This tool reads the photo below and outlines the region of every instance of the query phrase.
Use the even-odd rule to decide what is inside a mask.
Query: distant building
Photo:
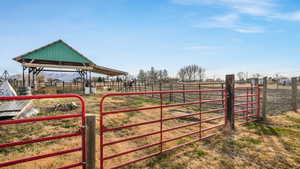
[[[282,85],[290,85],[291,83],[291,79],[290,78],[282,77],[278,79],[278,83]]]

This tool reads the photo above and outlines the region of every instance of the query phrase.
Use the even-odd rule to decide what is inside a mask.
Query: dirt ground
[[[203,133],[202,137],[218,131],[218,135],[178,149],[164,153],[158,156],[124,167],[133,169],[152,168],[174,169],[225,168],[223,169],[240,168],[300,168],[300,113],[290,112],[286,112],[269,117],[267,122],[261,123],[252,123],[245,126],[241,126],[237,125],[236,130],[230,135],[224,135],[223,129],[217,129]],[[79,119],[66,119],[62,120],[51,121],[5,126],[0,126],[0,143],[6,143],[12,141],[23,140],[73,132],[79,130],[80,123]],[[0,149],[0,161],[2,162],[31,156],[80,147],[81,142],[79,137],[32,144]],[[156,110],[132,112],[125,114],[116,114],[105,118],[105,126],[114,127],[152,120],[157,120],[160,115],[160,109]],[[13,169],[29,168],[42,169],[50,169],[73,163],[80,161],[81,154],[78,152],[12,166],[6,168]],[[157,100],[146,97],[115,97],[107,99],[106,104],[109,110],[158,105]],[[105,157],[110,155],[139,147],[159,141],[161,135],[154,135],[143,139],[139,139],[124,143],[116,144],[105,148]],[[119,139],[141,134],[147,132],[158,131],[160,124],[151,124],[105,134],[105,142],[110,141],[115,141]],[[40,109],[41,113],[37,116],[54,115],[79,112],[79,109],[69,112],[51,112],[50,109],[56,103],[68,103],[76,100],[70,99],[56,100],[40,100],[35,102],[36,107]],[[160,150],[158,146],[142,151],[128,154],[105,162],[105,167],[109,168]],[[177,107],[167,108],[163,110],[164,117],[171,117],[199,111],[198,107],[192,106],[186,106],[184,107]],[[87,113],[93,114],[97,114],[97,125],[99,121],[99,101],[103,93],[92,96],[85,97],[87,105]],[[193,126],[163,134],[163,139],[170,139],[198,130],[200,126]],[[199,120],[199,115],[192,118],[180,119],[164,122],[164,129],[194,122],[194,120]],[[197,139],[200,135],[195,135],[164,144],[163,148],[165,149]],[[202,125],[202,129],[223,123],[224,119],[220,119]],[[208,119],[212,117],[222,116],[222,112],[203,114],[200,119]],[[97,159],[99,159],[99,135],[98,132],[97,139]],[[99,167],[99,160],[97,160],[97,167]]]

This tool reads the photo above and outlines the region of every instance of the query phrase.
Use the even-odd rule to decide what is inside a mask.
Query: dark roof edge
[[[97,70],[98,69],[107,71],[116,73],[117,74],[124,75],[128,75],[128,72],[118,70],[114,69],[101,66],[96,65],[92,66],[95,67],[93,68]]]

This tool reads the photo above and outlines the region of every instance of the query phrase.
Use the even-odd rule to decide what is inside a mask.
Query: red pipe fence
[[[249,87],[238,87],[234,88],[233,86],[228,88],[193,90],[136,92],[116,93],[110,93],[103,96],[100,101],[100,169],[109,168],[113,169],[122,167],[156,156],[168,151],[176,149],[201,140],[207,138],[217,135],[224,126],[232,123],[234,129],[234,123],[235,119],[240,124],[246,124],[260,119],[260,89],[258,85]],[[41,138],[0,144],[0,148],[10,147],[72,137],[76,137],[81,136],[81,146],[76,148],[47,154],[10,161],[0,163],[0,167],[5,167],[13,165],[74,152],[82,151],[82,158],[80,162],[61,167],[58,169],[64,169],[82,166],[83,169],[86,169],[86,140],[85,129],[86,123],[85,110],[85,101],[81,96],[73,94],[66,94],[62,95],[47,95],[27,96],[5,97],[0,97],[0,101],[62,98],[75,98],[79,99],[82,107],[81,113],[24,119],[0,121],[0,126],[5,125],[62,119],[77,118],[81,118],[81,125],[79,130],[74,133],[65,134]],[[107,98],[114,97],[141,97],[139,96],[149,97],[154,95],[158,96],[158,102],[154,105],[143,107],[126,108],[124,109],[120,108],[107,109]],[[107,122],[107,118],[117,115],[134,113],[149,110],[153,113],[158,112],[157,119],[148,119],[144,121],[135,122],[128,124],[117,123],[117,126],[112,126]],[[122,152],[118,152],[116,144],[125,143],[131,143],[136,140],[146,138],[152,136],[157,136],[158,141],[150,140],[155,142],[136,147]],[[144,156],[116,165],[117,166],[106,165],[109,161],[119,157],[123,157],[132,153],[138,153],[144,150],[148,150],[151,148],[157,148]],[[196,106],[198,109],[183,115],[166,116],[167,111],[171,108],[177,108],[182,106]],[[196,101],[180,102],[170,102],[168,98],[172,94],[187,95],[198,94]],[[110,141],[109,137],[105,137],[105,133],[119,132],[125,129],[129,129],[134,133],[126,137],[122,136],[116,140]],[[179,129],[187,129],[190,131],[181,135],[177,133],[174,138],[165,137],[168,132],[181,130]],[[156,125],[150,131],[139,133],[133,127],[144,127],[147,125]],[[169,143],[184,138],[189,138],[188,142],[178,143],[174,146],[165,146]],[[184,119],[182,118],[194,118],[194,121],[185,121],[183,124],[173,123],[172,120]],[[110,155],[106,149],[110,146],[115,146],[116,151]],[[172,121],[171,129],[166,123]],[[209,115],[209,118],[204,118],[204,114]],[[212,94],[209,97],[205,98],[208,94]],[[203,104],[209,105],[203,108]],[[191,136],[196,139],[190,140]],[[215,103],[218,107],[212,106]],[[206,126],[208,122],[211,126]]]
[[[144,92],[111,93],[105,95],[101,98],[100,105],[100,168],[104,169],[104,162],[111,159],[129,154],[154,147],[159,145],[159,149],[158,151],[140,158],[112,167],[112,169],[117,168],[123,167],[130,164],[155,156],[160,154],[198,141],[210,137],[215,136],[217,132],[203,137],[203,133],[210,130],[222,127],[225,125],[226,100],[226,91],[223,89],[218,89],[216,90],[201,90],[179,91],[166,91]],[[105,107],[104,103],[106,98],[116,96],[143,96],[147,95],[159,95],[159,105],[155,106],[141,107],[137,108],[125,109],[117,110],[105,111]],[[127,125],[123,125],[116,127],[108,127],[105,122],[105,117],[115,114],[127,113],[139,111],[149,110],[153,110],[158,108],[160,111],[160,115],[159,120],[151,120],[143,122],[135,123]],[[200,97],[198,101],[182,103],[164,104],[163,99],[163,95],[169,94],[172,93],[179,93],[183,94],[192,93],[199,93],[199,96],[204,93],[221,93],[222,98],[218,99],[208,100],[201,100]],[[156,124],[159,126],[159,130],[157,131],[145,133],[141,135],[135,135],[127,138],[123,138],[119,140],[109,142],[104,140],[104,133],[117,131],[134,127],[147,125],[150,124]],[[108,146],[120,143],[128,142],[134,140],[154,135],[159,135],[160,137],[159,142],[154,143],[146,145],[122,152],[111,155],[106,155],[104,149]],[[225,103],[222,107],[223,108],[206,110],[179,116],[164,118],[164,109],[182,106],[201,105],[206,103]],[[164,123],[167,121],[183,118],[190,117],[194,116],[198,116],[198,120],[187,124],[181,125],[171,128],[165,129]],[[167,139],[162,138],[165,133],[192,126],[197,126],[195,125],[199,125],[198,129],[187,134],[182,135],[175,138]],[[177,145],[168,149],[164,149],[163,144],[193,135],[198,135],[198,138],[192,141],[185,143]],[[223,122],[208,128],[203,128],[201,124],[220,119],[224,119]],[[222,114],[208,119],[203,120],[201,116],[204,114],[212,113],[214,112],[223,112]]]
[[[235,88],[235,92],[239,94],[235,96],[234,113],[235,118],[234,119],[240,122],[242,120],[241,125],[256,121],[260,119],[260,88],[257,84],[256,86],[246,87],[237,87]]]
[[[7,143],[0,144],[0,148],[3,148],[23,145],[36,143],[54,140],[66,138],[75,137],[81,136],[81,146],[72,149],[55,152],[36,156],[23,158],[21,159],[3,162],[0,162],[0,168],[14,165],[27,162],[38,160],[46,158],[51,157],[62,155],[75,152],[82,152],[82,158],[80,162],[57,168],[58,169],[65,169],[77,167],[82,166],[83,169],[85,169],[86,155],[85,144],[85,132],[84,128],[85,124],[85,111],[86,113],[85,102],[81,96],[73,94],[65,94],[63,95],[47,95],[25,96],[1,97],[0,96],[0,101],[26,100],[45,99],[52,99],[57,98],[61,99],[66,98],[75,98],[79,99],[81,106],[81,113],[73,114],[62,115],[42,117],[14,120],[10,120],[0,121],[0,126],[13,124],[30,123],[44,121],[64,119],[77,118],[81,118],[81,125],[79,130],[73,133],[65,134],[34,139],[29,140],[25,140]]]

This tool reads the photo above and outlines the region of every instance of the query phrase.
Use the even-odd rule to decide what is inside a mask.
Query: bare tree
[[[252,75],[254,79],[255,78],[260,78],[262,76],[258,73],[256,73]]]
[[[177,72],[179,73],[177,73],[179,78],[181,81],[185,81],[186,79],[186,70],[183,68],[182,68]]]
[[[238,72],[237,74],[239,81],[244,81],[245,79],[245,73],[243,72]]]
[[[140,70],[138,76],[137,75],[138,80],[140,80],[144,79],[149,81],[166,80],[168,79],[168,71],[166,69],[158,70],[153,67],[150,67],[152,68],[148,71]]]
[[[184,67],[186,74],[186,80],[188,81],[192,81],[193,75],[194,75],[193,72],[194,71],[192,65],[189,65]]]
[[[151,81],[156,81],[158,78],[158,72],[156,71],[154,67],[151,67],[150,71],[148,71],[148,76]]]
[[[137,75],[137,79],[141,81],[145,81],[146,79],[146,74],[144,70],[142,68],[139,72],[138,77]]]
[[[165,68],[163,71],[163,80],[168,80],[168,72]]]
[[[186,80],[191,81],[195,80],[194,81],[198,78],[201,82],[204,78],[205,73],[205,69],[197,65],[194,64],[192,65],[185,66],[179,70],[178,74],[179,78],[183,81]]]
[[[199,66],[198,73],[198,78],[200,82],[201,80],[201,83],[204,79],[206,70],[204,68],[200,67]]]
[[[158,80],[163,80],[163,71],[162,70],[158,70],[157,73]]]

